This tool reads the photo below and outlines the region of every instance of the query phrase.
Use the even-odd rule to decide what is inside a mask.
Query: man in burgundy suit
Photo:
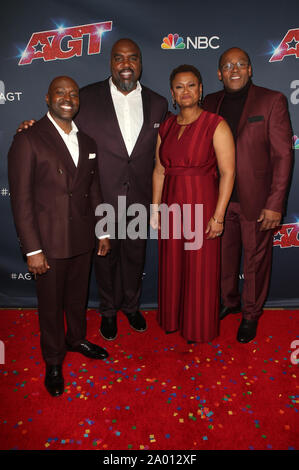
[[[95,142],[76,127],[72,120],[79,108],[79,90],[77,85],[70,77],[58,77],[51,82],[46,99],[49,112],[31,128],[15,136],[8,156],[8,170],[12,208],[17,231],[22,249],[27,258],[28,268],[36,278],[42,354],[46,364],[45,386],[52,397],[63,394],[64,384],[62,372],[62,363],[67,350],[78,352],[93,359],[105,359],[108,355],[104,349],[86,340],[86,315],[85,311],[91,260],[95,239],[95,209],[101,202],[101,198],[96,155],[97,149]],[[105,256],[110,248],[109,238],[102,238],[99,243],[98,255]],[[66,316],[67,330],[66,335],[64,329],[64,310]]]
[[[143,204],[149,209],[151,201],[152,179],[156,141],[159,125],[166,117],[168,106],[166,99],[139,83],[142,67],[141,51],[137,44],[130,39],[120,39],[113,46],[111,52],[111,78],[89,85],[80,90],[80,109],[75,121],[81,129],[97,142],[100,181],[104,204],[109,204],[114,208],[116,217],[115,234],[111,234],[111,251],[108,256],[95,259],[95,272],[98,284],[102,317],[100,333],[107,340],[114,340],[117,335],[117,311],[121,310],[127,317],[130,325],[135,331],[142,332],[147,328],[145,319],[139,310],[140,296],[146,249],[146,240],[141,238],[131,239],[123,233],[118,234],[120,226],[127,228],[130,218],[126,216],[127,207],[135,203]],[[25,121],[18,130],[33,124],[35,121]],[[120,196],[126,202],[118,204]]]
[[[270,280],[273,236],[273,229],[280,224],[288,185],[292,161],[291,130],[286,98],[279,92],[256,86],[251,81],[252,69],[249,56],[245,51],[235,47],[224,52],[219,61],[218,76],[224,86],[223,90],[206,96],[203,104],[206,110],[220,114],[228,121],[234,136],[236,145],[236,181],[225,219],[225,227],[222,240],[221,292],[223,305],[220,314],[221,320],[230,313],[236,313],[242,310],[243,316],[236,339],[242,343],[247,343],[255,337],[258,323],[267,295]],[[238,284],[242,250],[243,248],[244,282],[242,296],[242,307]]]

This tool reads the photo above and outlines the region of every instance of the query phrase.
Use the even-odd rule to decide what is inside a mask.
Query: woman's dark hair
[[[192,65],[184,64],[183,64],[173,69],[173,70],[170,75],[170,86],[172,89],[172,84],[174,79],[177,74],[181,73],[190,72],[194,74],[197,78],[199,82],[199,85],[202,84],[202,80],[201,75],[198,69]]]

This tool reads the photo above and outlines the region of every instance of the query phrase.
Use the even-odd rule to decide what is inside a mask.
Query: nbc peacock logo
[[[293,138],[293,149],[295,149],[295,150],[299,149],[299,137],[296,135],[294,135]]]
[[[180,35],[176,33],[174,34],[168,34],[168,36],[163,38],[163,43],[161,44],[161,48],[164,49],[168,50],[171,49],[185,49],[186,46],[185,45],[183,38],[179,36]]]

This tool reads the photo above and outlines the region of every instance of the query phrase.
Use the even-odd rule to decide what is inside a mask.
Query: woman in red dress
[[[159,228],[159,255],[158,322],[167,333],[179,330],[184,338],[190,342],[209,342],[219,334],[219,315],[220,237],[222,233],[225,211],[233,188],[235,164],[235,151],[233,137],[227,123],[218,115],[205,111],[201,108],[202,84],[200,73],[194,66],[182,65],[174,70],[169,78],[174,105],[179,105],[180,111],[178,115],[172,115],[160,126],[157,144],[155,168],[153,174],[153,209],[151,224],[153,228]]]

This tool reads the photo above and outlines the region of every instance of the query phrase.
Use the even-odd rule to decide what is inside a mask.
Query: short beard
[[[117,83],[118,86],[122,91],[127,92],[131,92],[136,86],[136,81],[120,81],[120,79]]]

